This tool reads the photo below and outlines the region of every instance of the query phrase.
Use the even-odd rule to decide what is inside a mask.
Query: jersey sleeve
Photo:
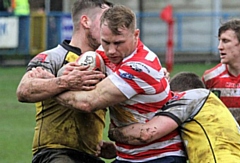
[[[112,80],[112,81],[121,91],[126,97],[130,98],[137,94],[147,95],[151,95],[163,93],[167,94],[169,91],[168,82],[164,76],[164,74],[161,69],[159,70],[156,69],[142,62],[132,61],[124,64],[113,74],[108,77]]]

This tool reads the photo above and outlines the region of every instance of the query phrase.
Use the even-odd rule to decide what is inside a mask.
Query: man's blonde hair
[[[136,16],[134,12],[132,10],[125,6],[121,5],[116,5],[106,10],[101,17],[101,26],[107,24],[107,25],[112,32],[117,35],[122,34],[119,32],[119,28],[126,28],[134,32],[136,28]]]

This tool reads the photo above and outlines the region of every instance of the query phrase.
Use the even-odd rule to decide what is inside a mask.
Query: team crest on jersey
[[[185,92],[180,92],[178,93],[174,93],[174,95],[171,99],[171,101],[175,101],[180,99],[187,93]]]
[[[131,74],[127,73],[120,73],[120,77],[128,79],[133,79],[135,77]]]
[[[41,63],[45,62],[47,55],[48,54],[39,54],[33,58],[32,61],[35,62],[41,62]]]
[[[220,98],[221,92],[220,90],[211,90],[213,94],[214,93],[218,98]]]

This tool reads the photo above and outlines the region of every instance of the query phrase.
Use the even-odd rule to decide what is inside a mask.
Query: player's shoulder
[[[42,59],[51,58],[51,61],[53,58],[57,58],[59,57],[64,58],[66,54],[68,51],[68,50],[59,45],[58,46],[48,50],[38,53],[33,59]]]
[[[206,89],[202,88],[197,88],[199,89],[193,89],[181,92],[175,92],[171,100],[169,100],[162,110],[164,111],[162,112],[166,112],[169,114],[171,113],[175,115],[175,117],[177,117],[181,123],[178,124],[180,124],[186,121],[186,120],[190,121],[201,109],[204,105],[210,94],[210,91]],[[159,112],[159,114],[163,114],[165,113]]]
[[[59,69],[63,64],[65,57],[68,52],[67,50],[62,47],[63,46],[58,45],[57,47],[41,52],[36,55],[32,58],[28,64],[28,70],[32,68],[33,67],[39,67],[37,66],[43,67],[52,71]]]
[[[161,71],[159,70],[163,67],[161,67],[161,63],[159,59],[159,58],[156,53],[151,50],[139,40],[137,48],[130,56],[125,59],[124,59],[123,63],[125,63],[129,65],[131,65],[131,67],[135,67],[138,66],[139,68],[142,67],[142,69],[147,69],[148,73],[149,72]],[[151,71],[152,70],[154,71]]]
[[[210,80],[211,79],[217,77],[225,72],[226,72],[227,68],[226,70],[226,65],[221,63],[220,63],[215,66],[205,71],[202,77],[204,81]]]
[[[174,93],[174,95],[172,99],[175,100],[180,100],[184,101],[191,100],[196,100],[200,99],[205,98],[208,96],[209,96],[210,92],[208,89],[202,88],[196,88],[198,89],[193,89],[181,92],[178,92]]]
[[[217,71],[221,70],[225,70],[226,69],[226,65],[221,63],[220,63],[215,66],[209,69],[205,70],[204,74],[206,75],[207,74]]]
[[[182,92],[174,93],[174,95],[170,101],[173,101],[169,103],[172,103],[171,106],[184,109],[187,111],[188,110],[189,112],[196,111],[200,109],[201,109],[205,102],[209,97],[210,93],[211,93],[210,90],[203,88],[196,88],[198,89],[193,89]]]
[[[210,90],[203,88],[195,88],[197,89],[193,89],[185,91],[185,98],[189,99],[193,99],[194,100],[204,98],[208,96],[209,96],[210,92]]]

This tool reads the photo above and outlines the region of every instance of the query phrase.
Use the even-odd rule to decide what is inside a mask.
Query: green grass
[[[31,154],[31,147],[35,122],[35,111],[34,104],[20,103],[17,100],[15,91],[16,93],[17,86],[21,78],[25,71],[25,67],[13,67],[1,68],[0,66],[0,105],[1,103],[0,112],[0,163],[27,163],[31,162],[32,155]],[[214,66],[216,64],[175,64],[172,72],[171,73],[171,77],[175,74],[180,71],[187,71],[194,72],[201,76],[205,70]],[[107,127],[104,132],[104,139],[107,140]],[[108,119],[107,123],[110,121]],[[105,162],[110,162],[109,160]]]
[[[24,72],[24,68],[12,68],[0,68],[0,101],[1,105],[0,110],[0,163],[24,163],[31,162],[31,144],[33,135],[33,131],[35,112],[33,108],[33,104],[24,104],[18,102],[15,94],[17,86]]]

